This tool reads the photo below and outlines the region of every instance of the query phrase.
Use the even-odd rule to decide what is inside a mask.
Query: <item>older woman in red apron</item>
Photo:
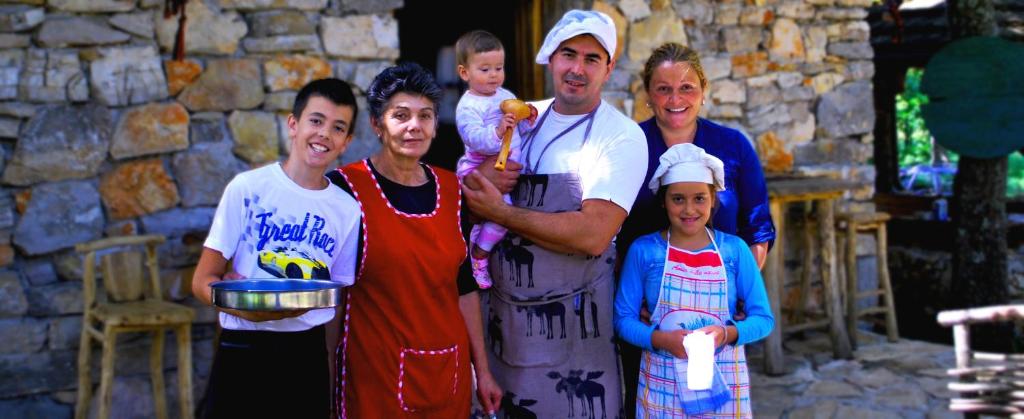
[[[419,160],[428,150],[436,129],[436,103],[441,93],[430,74],[412,63],[386,69],[374,81],[369,90],[372,126],[382,141],[382,150],[372,157],[340,169],[345,185],[353,192],[363,211],[362,257],[355,284],[349,288],[344,314],[342,336],[338,351],[337,414],[343,418],[391,418],[395,417],[468,418],[471,400],[471,349],[466,320],[480,327],[479,311],[466,310],[475,319],[465,319],[460,309],[460,297],[455,283],[459,267],[467,253],[460,227],[460,186],[454,173],[424,165]],[[482,389],[496,391],[484,360],[474,363]]]
[[[739,237],[711,229],[707,225],[715,206],[716,191],[724,188],[724,172],[722,162],[693,144],[681,144],[671,147],[660,159],[660,164],[649,185],[665,208],[670,222],[668,229],[639,237],[631,246],[624,263],[615,305],[615,331],[626,341],[643,349],[637,394],[636,416],[642,418],[723,417],[751,418],[749,381],[743,345],[767,336],[774,324],[764,285],[750,250]],[[687,335],[697,332],[712,335],[717,352],[710,364],[691,363],[683,343]],[[712,379],[710,389],[689,385],[687,371],[692,368],[711,369]],[[737,298],[745,299],[747,316],[744,320],[732,321]],[[640,306],[645,300],[652,315],[650,326],[639,321]]]

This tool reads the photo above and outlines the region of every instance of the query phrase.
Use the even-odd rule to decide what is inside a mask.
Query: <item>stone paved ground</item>
[[[930,419],[963,417],[948,410],[947,403],[952,394],[946,388],[947,378],[944,371],[954,365],[954,354],[951,346],[902,339],[895,343],[888,343],[883,336],[862,332],[858,349],[853,360],[834,360],[827,334],[811,334],[805,339],[791,339],[785,343],[787,375],[772,377],[761,374],[762,359],[760,346],[747,347],[750,360],[753,409],[756,417],[772,418],[813,419],[838,418],[847,419],[926,418]]]

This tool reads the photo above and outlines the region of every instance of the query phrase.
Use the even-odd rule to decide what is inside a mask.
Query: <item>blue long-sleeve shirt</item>
[[[647,325],[640,321],[639,316],[642,301],[646,301],[647,309],[653,314],[659,298],[667,244],[660,231],[637,238],[632,244],[625,259],[614,304],[614,325],[617,334],[629,343],[652,351],[651,335],[658,325]],[[764,282],[748,247],[745,242],[736,236],[719,231],[713,230],[726,269],[728,289],[728,300],[730,316],[735,315],[737,297],[742,298],[745,302],[746,319],[738,321],[728,320],[728,324],[735,325],[738,332],[737,346],[762,339],[769,334],[774,326],[774,318],[770,308]],[[712,249],[710,242],[706,249]]]
[[[693,144],[703,149],[708,153],[722,160],[724,164],[726,190],[717,193],[718,208],[712,219],[714,229],[739,236],[749,245],[774,241],[776,233],[769,211],[768,195],[761,163],[749,141],[737,130],[700,118],[697,122],[697,129]],[[641,235],[667,228],[668,222],[665,210],[647,186],[658,166],[659,158],[668,148],[654,118],[639,123],[647,138],[649,159],[646,177],[632,208],[617,238],[621,256],[633,241]]]

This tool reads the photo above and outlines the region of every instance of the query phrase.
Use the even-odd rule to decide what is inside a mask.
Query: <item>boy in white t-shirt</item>
[[[271,164],[239,174],[226,187],[218,207],[193,278],[193,293],[202,303],[211,304],[211,282],[238,278],[286,278],[331,280],[350,285],[354,282],[360,214],[358,203],[346,192],[330,183],[324,175],[351,141],[357,107],[350,85],[337,79],[311,81],[297,93],[292,113],[287,121],[291,150],[286,162]],[[328,349],[335,346],[336,333],[326,333],[324,324],[336,317],[334,308],[303,311],[267,312],[218,309],[222,331],[205,395],[198,409],[200,417],[328,417],[330,410],[330,395]],[[226,273],[229,259],[235,273]]]
[[[458,75],[469,87],[460,100],[456,109],[456,125],[466,150],[458,162],[456,172],[460,179],[491,157],[499,154],[503,136],[507,129],[512,129],[512,135],[509,159],[518,161],[521,139],[513,115],[501,112],[500,105],[504,100],[516,98],[514,94],[502,87],[505,77],[504,68],[505,54],[501,41],[491,33],[481,30],[475,30],[460,36],[455,45]],[[470,236],[471,246],[470,256],[473,276],[481,288],[486,289],[491,286],[488,264],[489,256],[495,245],[504,237],[506,230],[503,226],[489,221],[474,225]],[[536,111],[531,108],[534,113],[529,120],[522,122],[525,129],[536,118]],[[510,198],[506,195],[505,200],[510,203]]]

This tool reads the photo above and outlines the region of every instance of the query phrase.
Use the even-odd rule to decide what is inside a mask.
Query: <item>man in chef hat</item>
[[[645,176],[647,161],[646,138],[637,124],[601,98],[602,88],[614,70],[617,39],[613,20],[597,11],[569,10],[548,33],[535,61],[548,66],[555,97],[534,103],[540,115],[534,127],[523,135],[521,162],[508,168],[523,170],[518,179],[521,193],[515,194],[512,206],[502,201],[500,189],[511,188],[515,174],[492,172],[486,164],[466,177],[464,191],[470,209],[478,216],[504,225],[510,230],[490,264],[494,284],[488,306],[493,329],[500,327],[502,348],[493,350],[491,366],[498,383],[506,390],[506,403],[530,410],[539,417],[566,417],[574,413],[572,396],[560,393],[571,387],[592,404],[594,416],[617,417],[621,407],[620,384],[612,325],[615,253],[613,240],[626,217]],[[529,333],[529,318],[541,318],[544,332]],[[502,268],[511,263],[516,269]]]

